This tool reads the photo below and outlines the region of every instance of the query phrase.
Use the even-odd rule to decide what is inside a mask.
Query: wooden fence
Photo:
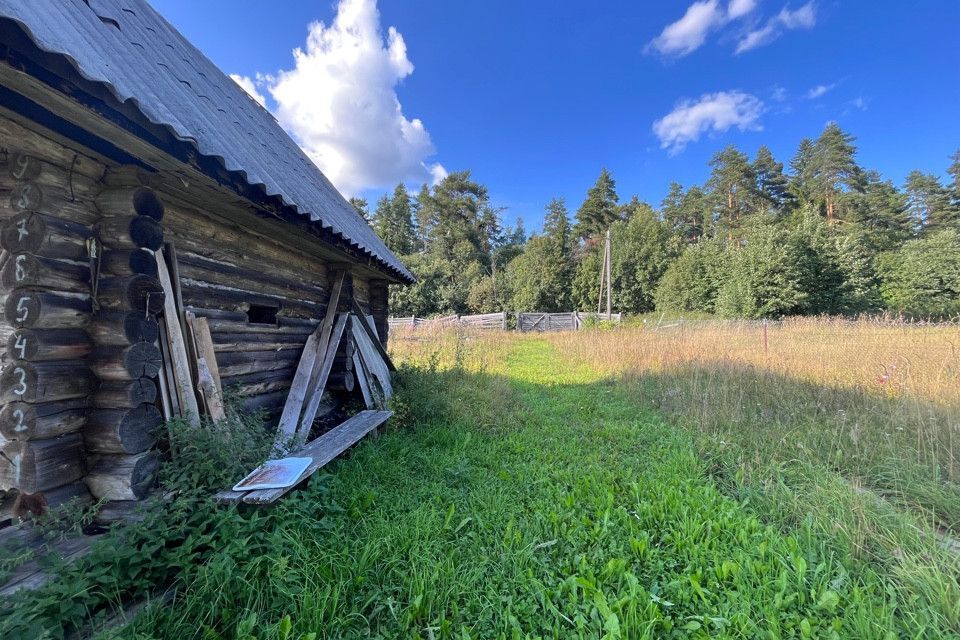
[[[388,318],[390,328],[411,327],[439,327],[459,325],[482,329],[498,329],[503,330],[507,329],[507,312],[502,312],[495,313],[460,316],[454,315],[432,318],[425,318],[413,316],[407,317]]]
[[[483,329],[506,330],[508,326],[508,312],[493,313],[462,316],[453,315],[433,318],[425,318],[413,316],[405,317],[392,317],[388,320],[390,328],[404,328],[462,326]],[[578,330],[593,321],[606,321],[606,315],[586,312],[566,312],[556,313],[522,312],[516,314],[516,329],[521,332],[544,331]],[[613,322],[619,324],[622,318],[620,312],[610,316]]]
[[[574,312],[547,313],[535,312],[522,312],[517,314],[517,330],[521,332],[578,330],[593,321],[606,321],[606,314],[601,314],[574,311]],[[622,314],[611,314],[611,321],[618,324],[622,321]]]

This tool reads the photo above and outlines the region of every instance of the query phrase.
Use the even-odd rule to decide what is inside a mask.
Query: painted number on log
[[[21,218],[17,223],[17,239],[19,243],[26,237],[30,235],[27,229],[27,218]]]
[[[39,187],[30,183],[18,184],[14,189],[11,196],[11,207],[18,211],[29,211],[36,210],[40,207],[42,200],[42,193]]]
[[[12,161],[9,166],[9,170],[12,177],[18,180],[25,179],[33,179],[39,176],[41,168],[39,161],[29,155],[18,153],[13,156]]]
[[[22,335],[18,334],[14,344],[14,348],[18,351],[19,355],[19,359],[25,359],[26,350],[28,345],[26,337]]]
[[[29,310],[28,305],[31,299],[29,296],[22,296],[18,301],[16,308],[17,312],[16,320],[21,323],[27,321],[29,314]]]
[[[15,432],[22,432],[27,430],[28,426],[24,423],[24,419],[25,415],[23,410],[17,409],[13,411],[13,415],[16,419],[16,424],[14,428]]]
[[[21,367],[16,367],[13,372],[19,379],[17,386],[13,390],[14,395],[23,396],[27,392],[28,388],[26,381],[26,371]]]
[[[25,264],[27,257],[24,253],[16,256],[15,261],[15,279],[17,282],[21,282],[26,278],[27,272],[26,274]]]

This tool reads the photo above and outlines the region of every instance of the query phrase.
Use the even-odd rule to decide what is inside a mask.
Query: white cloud
[[[809,29],[816,25],[816,9],[812,0],[795,11],[791,12],[786,7],[780,12],[776,18],[785,28],[790,30],[799,29]]]
[[[816,25],[816,6],[812,0],[796,10],[792,11],[785,7],[775,16],[769,19],[766,24],[743,35],[736,46],[735,53],[739,54],[770,43],[780,37],[784,30],[809,29]]]
[[[235,76],[235,80],[260,102],[264,96],[256,91],[257,86],[264,88],[275,104],[274,115],[305,152],[344,195],[350,196],[365,188],[386,187],[401,181],[412,182],[435,181],[447,173],[441,165],[428,161],[436,152],[423,121],[405,116],[396,91],[397,85],[414,71],[402,36],[393,26],[383,33],[375,0],[340,0],[333,21],[328,25],[320,21],[309,24],[305,46],[293,50],[293,67],[270,75],[257,74],[256,84],[246,77]]]
[[[693,52],[704,44],[709,33],[722,27],[730,22],[744,17],[753,12],[757,5],[757,0],[730,0],[725,9],[720,6],[720,0],[700,0],[690,5],[680,19],[666,26],[657,38],[648,43],[646,50],[655,50],[664,55],[681,57]]]
[[[860,96],[852,100],[850,104],[855,108],[862,111],[866,111],[868,106],[867,101],[864,97]]]
[[[816,99],[823,96],[834,88],[837,84],[823,85],[822,84],[814,87],[809,90],[805,96],[809,99]]]
[[[787,96],[787,92],[785,88],[781,86],[777,85],[773,89],[771,93],[771,97],[774,101],[778,102],[782,102],[786,100]]]
[[[681,101],[671,112],[653,124],[653,130],[659,139],[663,149],[667,149],[671,155],[678,153],[683,150],[688,143],[696,141],[705,133],[710,132],[722,133],[734,126],[742,131],[751,130],[763,130],[759,120],[764,108],[762,101],[752,95],[737,91],[729,91],[703,95],[695,101],[689,99]]]
[[[732,20],[742,17],[752,12],[756,6],[756,0],[731,0],[727,9],[727,17]]]
[[[266,102],[265,96],[257,90],[255,82],[249,77],[236,74],[230,74],[230,78],[246,91],[248,95],[262,106],[265,106]]]
[[[719,6],[718,0],[701,0],[690,5],[684,15],[678,20],[666,26],[657,38],[650,42],[647,48],[652,48],[664,55],[683,56],[693,52],[703,44],[709,32],[723,24],[725,17],[724,13]]]

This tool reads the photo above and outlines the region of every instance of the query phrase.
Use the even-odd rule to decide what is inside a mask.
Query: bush
[[[907,242],[899,250],[879,255],[877,262],[877,270],[881,280],[881,292],[884,301],[890,310],[912,316],[939,318],[960,315],[960,234],[955,230],[944,230],[920,239]]]
[[[669,266],[660,282],[655,295],[656,309],[663,312],[699,312],[714,313],[718,290],[724,277],[727,259],[722,242],[713,240],[691,245]]]
[[[716,310],[720,315],[730,318],[760,318],[794,314],[800,312],[807,303],[809,296],[803,285],[802,254],[790,235],[779,228],[771,225],[762,225],[753,230],[746,238],[744,246],[734,252],[730,259],[730,267],[724,282],[718,291]]]

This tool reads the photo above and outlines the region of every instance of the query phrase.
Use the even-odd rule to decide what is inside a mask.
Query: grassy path
[[[918,634],[875,574],[836,561],[807,528],[787,536],[760,522],[748,507],[720,494],[688,441],[620,389],[587,370],[565,371],[546,341],[519,340],[494,372],[423,371],[407,376],[399,400],[410,426],[363,445],[326,476],[264,517],[260,531],[215,554],[171,606],[155,609],[123,634],[140,638],[297,637],[460,638],[858,637],[881,638]],[[241,550],[255,538],[258,550],[245,556]]]

